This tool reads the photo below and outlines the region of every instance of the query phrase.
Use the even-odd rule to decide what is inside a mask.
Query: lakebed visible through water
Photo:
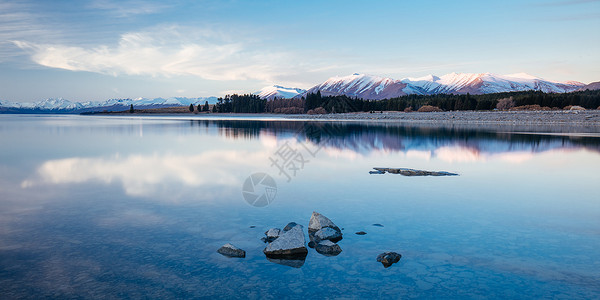
[[[190,298],[194,297],[251,298],[480,298],[600,298],[600,195],[598,188],[600,157],[600,135],[595,130],[562,127],[555,131],[544,128],[461,126],[429,124],[425,126],[376,122],[316,122],[260,117],[80,116],[0,115],[0,295],[4,298],[96,298]],[[324,214],[343,230],[339,256],[324,256],[311,249],[302,264],[290,265],[265,258],[264,231],[294,222],[307,227],[313,210]],[[260,172],[274,179],[267,203],[251,205],[242,193],[247,177]],[[404,168],[455,173],[459,176],[409,177],[396,174],[369,174],[373,168]],[[388,250],[403,254],[399,262],[386,269],[376,261],[377,255]],[[228,258],[216,252],[226,242],[246,250],[246,258]]]

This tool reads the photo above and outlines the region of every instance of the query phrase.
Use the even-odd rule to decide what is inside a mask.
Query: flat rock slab
[[[243,258],[245,257],[246,253],[245,251],[229,243],[227,243],[217,250],[217,252],[225,256],[232,257],[236,257]]]
[[[302,225],[297,225],[286,231],[282,232],[277,239],[269,243],[263,251],[266,256],[273,258],[300,257],[305,257],[309,251],[306,247],[306,242]]]
[[[370,174],[381,174],[387,173],[394,174],[399,174],[405,176],[458,176],[458,174],[444,171],[432,171],[420,170],[405,168],[373,168],[377,171],[371,171],[370,170]],[[372,173],[371,172],[376,172]]]
[[[399,261],[401,257],[401,255],[395,252],[386,252],[379,254],[377,257],[377,261],[382,263],[385,268],[389,267],[393,264]]]

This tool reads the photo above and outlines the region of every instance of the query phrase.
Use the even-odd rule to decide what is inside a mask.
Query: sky
[[[73,101],[98,101],[112,98],[201,97],[255,92],[266,86],[276,84],[288,87],[309,88],[333,76],[345,76],[356,72],[399,79],[433,74],[438,76],[453,72],[508,74],[523,72],[554,81],[573,80],[588,83],[600,80],[600,0],[408,1],[310,1],[237,1],[231,0],[209,1],[196,0],[146,1],[139,0],[13,1],[0,0],[0,100],[31,102],[49,98],[64,98]]]

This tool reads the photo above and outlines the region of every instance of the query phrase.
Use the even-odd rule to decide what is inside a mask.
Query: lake
[[[262,299],[299,298],[503,298],[536,299],[543,298],[600,299],[600,174],[600,134],[588,129],[568,128],[408,125],[388,123],[342,122],[311,122],[274,117],[175,117],[171,116],[119,117],[56,115],[0,115],[0,298],[239,298]],[[268,228],[282,228],[290,221],[303,225],[305,233],[313,210],[330,218],[343,231],[343,239],[338,242],[343,251],[338,256],[324,256],[311,249],[303,262],[268,260],[262,252],[266,245],[260,240]],[[409,177],[396,174],[368,174],[375,166],[452,172],[460,175]],[[245,181],[254,173],[274,179],[263,202],[255,201]],[[246,258],[228,258],[215,251],[228,242],[246,250]],[[401,260],[387,269],[375,259],[386,250],[402,254]]]

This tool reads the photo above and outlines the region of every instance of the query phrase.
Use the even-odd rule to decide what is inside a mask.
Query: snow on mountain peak
[[[504,75],[505,77],[509,77],[523,79],[538,80],[542,80],[541,78],[522,72],[520,73],[517,73]]]
[[[546,80],[524,73],[519,73],[507,75],[498,75],[490,73],[459,73],[454,72],[441,76],[428,75],[415,78],[405,78],[400,80],[356,73],[352,75],[331,77],[324,82],[310,89],[306,93],[315,93],[319,90],[322,95],[344,95],[373,100],[396,97],[408,94],[416,94],[427,95],[444,93],[451,94],[483,94],[505,92],[535,90],[560,93],[569,92],[580,88],[583,84],[575,82],[560,83]]]
[[[274,85],[265,87],[259,91],[255,92],[254,94],[259,96],[262,99],[285,98],[285,99],[292,98],[307,91],[303,89],[297,88],[289,88],[278,85]]]

